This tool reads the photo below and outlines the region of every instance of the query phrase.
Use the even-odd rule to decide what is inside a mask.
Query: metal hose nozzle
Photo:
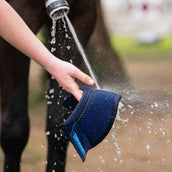
[[[54,18],[59,19],[64,17],[64,13],[67,13],[65,14],[69,13],[69,9],[70,10],[68,2],[65,0],[45,0],[45,4],[49,17],[53,19]]]

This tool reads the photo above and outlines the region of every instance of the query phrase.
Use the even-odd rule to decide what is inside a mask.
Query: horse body
[[[16,172],[20,171],[20,164],[22,151],[27,143],[29,132],[28,100],[28,80],[30,60],[20,52],[0,38],[0,82],[1,104],[1,145],[5,155],[4,166],[4,172]],[[48,135],[48,143],[47,172],[54,170],[60,172],[65,171],[65,166],[66,152],[68,143],[67,139],[60,130],[59,126],[70,113],[63,109],[60,105],[64,98],[67,94],[57,82],[49,76],[49,90],[54,89],[54,97],[50,100],[52,103],[48,105],[47,112],[47,125],[46,130],[49,131],[50,135]],[[93,31],[96,20],[96,0],[68,0],[71,9],[69,15],[70,18],[75,28],[79,38],[83,46],[85,47]],[[42,26],[45,25],[47,29],[51,28],[51,20],[49,19],[44,6],[44,1],[39,0],[35,1],[31,0],[10,0],[8,1],[11,5],[20,15],[35,34],[39,31]],[[80,67],[81,57],[79,53],[68,29],[69,38],[66,38],[66,32],[64,28],[64,24],[62,20],[57,21],[57,29],[56,38],[57,42],[55,46],[56,50],[54,53],[57,57],[67,61],[72,60],[75,65]],[[70,45],[70,51],[65,47]],[[48,35],[48,39],[50,40],[50,35]],[[56,133],[57,137],[54,137]]]

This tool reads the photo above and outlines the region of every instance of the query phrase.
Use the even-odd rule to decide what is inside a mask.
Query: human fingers
[[[81,71],[77,68],[76,68],[74,72],[74,77],[78,79],[84,83],[88,85],[93,85],[94,84],[94,80],[89,76]]]
[[[81,98],[83,94],[83,91],[79,89],[79,86],[74,82],[72,86],[70,87],[70,91],[77,100],[80,101]]]

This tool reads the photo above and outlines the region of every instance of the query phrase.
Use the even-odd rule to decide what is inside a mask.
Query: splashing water
[[[119,121],[120,121],[124,124],[126,122],[128,122],[128,119],[125,119],[125,120],[120,117],[120,109],[121,111],[124,107],[124,105],[120,100],[118,107],[117,115],[116,116],[116,120]]]
[[[88,61],[86,55],[82,46],[71,23],[67,15],[65,14],[64,13],[65,18],[71,33],[74,39],[78,49],[88,69],[91,76],[95,82],[97,89],[100,89],[100,87],[96,79],[95,74],[94,74]],[[113,139],[113,144],[115,145],[116,149],[117,155],[114,159],[115,162],[118,161],[118,160],[121,155],[121,150],[119,146],[117,136],[115,130],[115,124],[114,122],[112,129],[112,131],[111,135]],[[51,34],[52,38],[50,42],[50,43],[52,46],[55,45],[56,44],[56,40],[55,36],[56,32],[56,25],[57,19],[52,19],[52,23]],[[121,101],[119,104],[118,113],[117,111],[116,121],[119,121],[123,123],[123,124],[129,121],[128,120],[128,119],[125,120],[120,117],[120,115],[119,111],[123,109],[124,107],[124,105]],[[104,160],[102,155],[100,154],[99,153],[99,158],[102,164],[105,165],[105,160]],[[64,24],[64,28],[67,33],[67,29],[66,24],[64,18],[62,18],[62,20]],[[51,52],[53,52],[57,50],[55,49],[57,48],[53,47],[51,48]],[[55,93],[54,92],[54,89],[52,89],[48,92],[51,94]],[[85,165],[85,172],[88,169],[86,163]],[[50,132],[48,131],[45,133],[48,135],[50,135]],[[70,46],[65,47],[69,50],[70,48]],[[120,160],[120,165],[123,161],[124,160]],[[51,99],[47,96],[46,97],[47,99]],[[66,39],[68,36],[69,35],[66,35]],[[107,148],[109,147],[106,144]],[[49,103],[50,105],[50,101],[48,101]],[[52,79],[54,79],[53,76]],[[105,142],[107,141],[108,142],[106,139]]]
[[[81,54],[87,67],[88,67],[88,69],[92,78],[94,79],[96,87],[99,89],[100,89],[100,87],[93,72],[89,63],[87,59],[86,55],[82,46],[80,43],[75,31],[72,24],[71,23],[67,15],[66,14],[64,15],[67,22],[70,30],[72,34],[79,51],[80,51]],[[114,158],[114,161],[117,161],[121,155],[121,150],[119,146],[117,136],[115,130],[115,123],[114,123],[112,128],[112,132],[111,136],[112,136],[114,140],[114,144],[116,147],[117,157]],[[116,118],[117,121],[119,121],[123,123],[128,122],[128,119],[125,120],[120,117],[119,112],[124,106],[124,104],[120,101],[119,103],[118,110]],[[98,157],[100,158],[102,163],[105,163],[103,159],[99,157],[103,157],[101,156]],[[120,160],[120,163],[124,162],[122,161],[124,160]]]
[[[99,88],[100,90],[100,87],[98,83],[95,75],[89,63],[83,48],[77,36],[74,28],[66,13],[64,13],[64,14],[66,21],[65,23],[65,21],[63,17],[62,20],[64,24],[64,28],[67,33],[67,30],[66,23],[67,22],[69,28],[72,35],[74,39],[78,49],[86,65],[91,76],[95,82],[95,84],[98,90]],[[58,19],[57,18],[53,18],[52,21],[52,26],[51,30],[52,29],[51,33],[52,39],[51,38],[50,44],[54,45],[56,42],[55,33],[56,35],[56,23]],[[52,52],[56,51],[56,48],[52,47],[51,49],[51,53]],[[69,46],[65,47],[69,50],[71,47]],[[66,33],[66,37],[68,37],[68,36]]]
[[[132,132],[129,136],[127,142],[128,140],[128,147],[136,143],[136,138],[140,135],[145,138],[146,144],[145,142],[141,145],[140,141],[138,146],[142,148],[147,153],[142,155],[134,153],[142,159],[146,158],[145,162],[148,164],[152,164],[154,163],[158,166],[167,164],[168,156],[164,154],[158,157],[153,162],[151,159],[146,159],[152,156],[156,146],[152,145],[154,142],[147,138],[146,137],[147,134],[151,138],[157,139],[160,146],[160,140],[166,147],[170,147],[172,139],[170,134],[172,129],[171,127],[165,128],[165,125],[169,124],[170,117],[171,111],[167,110],[172,106],[168,101],[160,102],[156,100],[156,101],[150,98],[154,96],[149,92],[149,95],[146,95],[142,101],[143,97],[139,97],[137,93],[133,94],[132,90],[128,91],[129,90],[121,90],[118,92],[122,92],[124,98],[126,95],[125,102],[125,107],[123,103],[119,103],[119,109],[116,117],[116,121],[119,121],[123,123],[127,123],[129,117],[130,123],[128,123]],[[120,164],[124,161],[127,161],[127,159],[121,160],[119,161],[119,157],[122,156],[121,152],[116,135],[117,130],[114,129],[119,129],[119,126],[114,125],[112,129],[111,135],[113,139],[113,143],[116,147],[117,156],[114,159],[115,162],[119,162]],[[88,61],[85,55],[85,53],[77,37],[74,29],[66,14],[65,18],[72,34],[76,42],[78,48],[86,64]],[[87,67],[88,67],[90,74],[95,81],[96,87],[100,88],[96,80],[89,63],[88,63]],[[130,160],[130,163],[134,163],[136,158],[134,157],[132,152],[128,151],[128,160]],[[56,26],[56,21],[53,21],[52,31],[51,33],[52,37],[55,37],[53,30]],[[121,112],[127,114],[127,119],[123,120],[120,116]],[[99,154],[99,158],[103,164],[104,162],[103,155]],[[154,122],[157,122],[153,120],[153,117],[159,115],[156,120],[160,123],[158,124]],[[105,140],[108,149],[110,138]],[[167,113],[165,115],[161,115],[158,111],[166,111],[161,114]],[[53,44],[57,41],[52,38],[51,43]],[[142,111],[146,111],[144,116],[141,115]],[[109,91],[114,91],[112,87],[112,89],[106,89]],[[53,53],[56,49],[51,49]],[[67,49],[71,49],[68,45]],[[48,132],[47,130],[47,134],[51,134]],[[162,145],[161,148],[165,148]],[[85,171],[88,168],[86,167]],[[126,128],[127,124],[125,124]],[[108,160],[106,163],[108,164]],[[65,22],[65,20],[62,21]],[[68,35],[65,36],[68,37]],[[119,112],[120,109],[120,113]]]
[[[56,37],[55,39],[56,31],[56,25],[57,19],[53,18],[52,21],[52,26],[51,31],[52,29],[51,34],[52,38],[50,42],[50,44],[54,45],[56,42]],[[53,47],[52,46],[51,52],[54,52],[56,49]]]
[[[119,145],[118,146],[118,141],[115,131],[115,124],[113,124],[112,130],[112,134],[111,134],[114,140],[114,144],[116,147],[117,157],[114,158],[115,163],[116,162],[120,156],[121,155],[121,151]]]
[[[85,168],[84,166],[85,171],[88,171],[88,168],[85,162],[84,164]]]
[[[63,17],[62,20],[64,24],[64,28],[67,33],[67,31],[66,22],[67,22],[69,28],[72,35],[74,39],[78,49],[88,69],[91,76],[95,82],[97,89],[100,89],[100,87],[96,79],[95,75],[92,70],[85,53],[83,48],[77,36],[73,26],[70,21],[67,15],[65,14],[64,14],[66,21],[65,23],[65,21]],[[113,124],[112,133],[111,135],[114,140],[114,143],[113,143],[116,147],[117,156],[114,159],[114,161],[117,161],[119,158],[121,154],[121,151],[119,146],[117,137],[115,131],[115,124]],[[55,36],[56,32],[56,25],[57,19],[52,19],[52,23],[51,34],[52,38],[50,42],[50,44],[54,45],[56,44],[56,40]],[[129,121],[128,120],[124,120],[120,117],[119,112],[120,109],[124,106],[122,102],[120,102],[119,105],[118,111],[117,115],[116,120],[121,121],[124,123]],[[99,154],[99,158],[101,162],[101,163],[105,165],[105,161],[102,156],[103,155]],[[52,52],[56,51],[56,48],[52,46],[51,51]],[[53,93],[54,93],[54,89],[52,89],[48,92]],[[85,171],[87,171],[87,166],[85,163]],[[65,47],[69,50],[70,48],[70,46]],[[45,134],[49,135],[50,133],[48,132]]]
[[[74,28],[72,24],[71,23],[71,22],[68,17],[67,14],[64,13],[65,18],[71,33],[72,33],[74,39],[80,53],[83,58],[84,61],[88,69],[91,76],[95,82],[95,84],[98,90],[99,88],[100,90],[100,87],[95,76],[89,63],[83,48],[77,36]]]

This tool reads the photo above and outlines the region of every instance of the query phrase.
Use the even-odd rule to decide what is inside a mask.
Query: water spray
[[[64,14],[68,14],[70,9],[69,6],[68,2],[65,0],[45,0],[45,4],[47,11],[48,14],[51,19],[59,19],[64,17]]]
[[[75,31],[67,15],[68,14],[70,9],[69,6],[68,2],[65,0],[45,0],[45,4],[47,11],[48,14],[51,19],[52,19],[53,23],[52,30],[52,34],[51,34],[53,38],[51,42],[54,43],[55,43],[55,34],[56,22],[58,19],[65,18],[68,24],[70,30],[72,34],[79,51],[88,69],[91,76],[95,82],[96,88],[99,89],[100,89],[100,87],[93,72],[85,54],[84,50],[78,39]]]

